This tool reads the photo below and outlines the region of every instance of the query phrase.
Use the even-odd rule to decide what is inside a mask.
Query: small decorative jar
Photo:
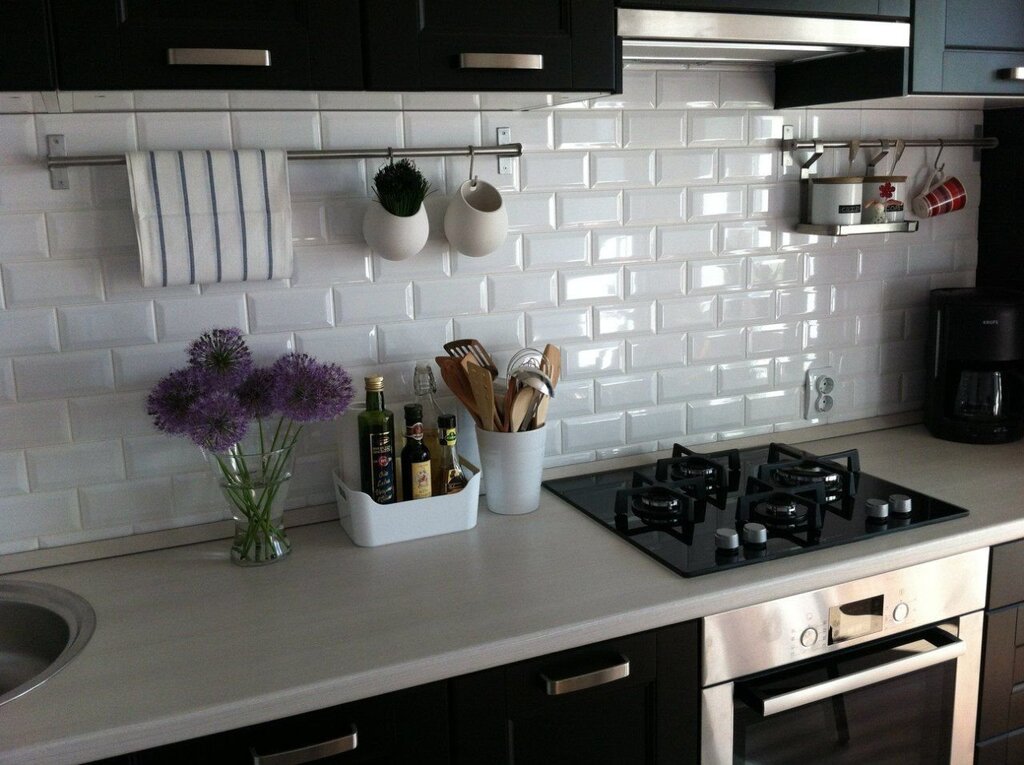
[[[876,176],[864,178],[863,187],[863,223],[884,223],[901,222],[905,220],[905,210],[906,176]]]

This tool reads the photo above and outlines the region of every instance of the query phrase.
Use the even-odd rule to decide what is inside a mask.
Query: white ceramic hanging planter
[[[375,201],[370,204],[363,221],[363,235],[370,248],[383,258],[393,261],[404,260],[420,252],[425,245],[429,234],[429,225],[425,207],[422,203],[417,212],[410,216],[396,216],[389,212],[379,203]]]

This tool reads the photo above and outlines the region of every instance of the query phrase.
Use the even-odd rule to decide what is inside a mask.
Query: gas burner
[[[674,493],[655,486],[644,492],[635,496],[632,501],[632,510],[635,516],[645,523],[652,526],[665,525],[673,525],[681,521],[685,509],[683,501]]]
[[[790,486],[798,486],[820,481],[825,483],[829,488],[839,488],[841,484],[841,477],[839,473],[816,463],[806,461],[794,464],[778,467],[775,471],[775,477],[780,483]]]
[[[782,493],[773,493],[763,500],[754,504],[752,513],[769,525],[778,525],[791,526],[799,524],[805,521],[808,515],[808,507],[798,503],[792,496]]]
[[[683,462],[672,465],[671,470],[672,478],[676,480],[682,480],[690,478],[705,478],[708,488],[714,489],[717,470],[713,465],[694,463],[696,462]]]

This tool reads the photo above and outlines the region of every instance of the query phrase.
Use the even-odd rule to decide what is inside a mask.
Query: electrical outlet
[[[805,393],[805,419],[811,420],[826,416],[832,411],[836,403],[837,376],[833,367],[822,367],[808,370],[806,374]]]

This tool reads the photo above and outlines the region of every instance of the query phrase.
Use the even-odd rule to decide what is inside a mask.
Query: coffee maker
[[[925,424],[932,434],[945,440],[978,444],[1006,443],[1024,438],[1024,293],[994,290],[958,288],[933,290],[930,297]]]

